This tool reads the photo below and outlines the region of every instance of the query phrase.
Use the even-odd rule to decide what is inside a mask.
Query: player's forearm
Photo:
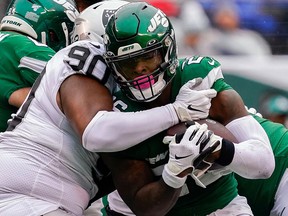
[[[83,146],[90,151],[99,152],[107,152],[120,151],[129,148],[170,127],[178,123],[178,118],[172,104],[160,107],[159,107],[144,111],[136,112],[112,112],[100,111],[91,121],[86,128],[83,134],[82,139]]]
[[[130,207],[134,213],[138,216],[152,216],[150,215],[157,216],[162,216],[167,214],[169,210],[173,207],[177,200],[181,191],[181,188],[177,189],[173,188],[169,186],[161,179],[160,180],[149,184],[142,188],[138,191],[133,202],[133,205]]]
[[[269,140],[265,132],[261,126],[253,117],[249,115],[235,120],[231,122],[226,126],[232,133],[236,137],[239,142],[238,144],[235,144],[235,151],[234,156],[232,162],[227,166],[232,170],[238,174],[246,178],[255,179],[262,178],[266,178],[270,177],[273,172],[275,165],[274,157]]]

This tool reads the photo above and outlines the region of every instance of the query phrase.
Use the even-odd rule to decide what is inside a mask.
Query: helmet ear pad
[[[0,30],[10,30],[19,32],[29,36],[37,40],[37,41],[47,45],[56,51],[69,45],[70,41],[69,35],[73,28],[74,20],[79,14],[76,8],[76,6],[73,0],[67,0],[64,4],[60,1],[46,0],[12,0],[9,6],[6,14],[1,21]]]
[[[105,58],[109,66],[114,72],[114,76],[120,86],[120,87],[131,100],[143,102],[148,102],[156,99],[163,91],[173,78],[176,72],[176,68],[178,65],[176,44],[174,30],[170,21],[164,13],[158,9],[144,2],[133,2],[122,7],[110,18],[105,30],[104,43],[106,47],[106,51]],[[118,62],[139,57],[154,50],[157,50],[161,53],[163,60],[161,65],[145,78],[148,82],[150,79],[150,87],[148,88],[142,89],[135,85],[135,81],[133,80],[126,79],[123,71],[118,70],[117,66]],[[149,78],[152,74],[153,79]],[[155,82],[152,84],[151,80]]]

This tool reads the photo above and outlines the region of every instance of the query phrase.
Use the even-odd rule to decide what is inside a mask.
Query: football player
[[[78,13],[72,1],[67,0],[62,2],[50,0],[13,0],[8,8],[6,15],[2,18],[0,28],[0,50],[1,48],[0,58],[0,131],[5,131],[7,127],[7,120],[11,118],[11,114],[16,112],[25,99],[32,85],[48,61],[55,53],[55,52],[69,44],[69,33],[73,28],[73,22]]]
[[[0,134],[0,164],[1,170],[0,183],[0,214],[9,216],[20,215],[24,216],[41,215],[82,215],[89,202],[98,192],[101,186],[99,182],[103,176],[103,167],[97,152],[110,152],[123,150],[136,144],[182,121],[207,117],[211,100],[216,94],[216,90],[204,91],[195,91],[190,89],[190,82],[180,91],[178,100],[166,105],[141,112],[126,113],[113,111],[113,103],[111,94],[117,87],[103,58],[104,50],[103,44],[95,39],[78,41],[60,50],[50,59],[30,90],[27,98],[9,124],[7,130]],[[33,10],[24,15],[35,19],[39,18],[33,11],[40,7],[36,4],[32,4]],[[202,109],[196,110],[187,108],[198,101]],[[58,1],[54,2],[67,5],[67,1]],[[209,132],[203,128],[203,133]],[[177,190],[170,189],[177,194]],[[41,37],[46,34],[42,32]]]
[[[210,140],[218,140],[219,145],[212,155],[212,161],[222,167],[215,170],[207,164],[208,169],[199,169],[191,163],[196,161],[197,154],[185,151],[185,148],[176,153],[174,148],[189,138],[189,133],[193,138],[194,132],[188,131],[181,141],[165,137],[165,133],[161,133],[125,151],[102,155],[112,173],[117,190],[108,196],[109,206],[108,213],[112,215],[234,215],[253,215],[247,203],[246,198],[238,195],[237,184],[233,172],[250,179],[265,179],[270,177],[274,168],[274,156],[267,135],[258,122],[248,114],[241,98],[238,93],[224,81],[220,63],[211,57],[194,56],[178,60],[176,51],[175,32],[169,20],[163,12],[147,3],[135,2],[123,6],[110,18],[105,30],[104,41],[106,50],[105,58],[121,90],[114,94],[114,107],[120,111],[125,112],[136,111],[170,103],[177,99],[177,92],[191,80],[197,80],[192,89],[197,90],[214,89],[218,92],[216,97],[212,99],[212,104],[209,112],[209,116],[225,125],[239,141],[237,144],[213,135]],[[190,165],[194,168],[190,176],[179,177],[179,173],[187,168],[188,164],[184,165],[186,160],[190,160]],[[181,194],[175,206],[171,209],[177,197],[171,195],[171,188],[182,188]],[[181,162],[175,163],[172,157],[179,159],[178,154],[184,157],[184,151],[188,155]],[[163,138],[166,144],[171,141],[169,146],[159,145]],[[198,109],[197,103],[189,108]]]
[[[249,109],[254,118],[259,122],[267,134],[270,140],[274,155],[275,159],[275,169],[272,175],[269,179],[261,179],[253,180],[249,179],[236,175],[236,178],[238,182],[238,187],[239,193],[247,198],[249,205],[250,205],[255,216],[267,216],[288,215],[288,159],[288,145],[287,147],[288,139],[288,130],[283,124],[275,123],[271,121],[261,117],[254,109]]]

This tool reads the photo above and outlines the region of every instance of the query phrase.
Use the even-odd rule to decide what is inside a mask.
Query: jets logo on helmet
[[[168,27],[169,25],[169,23],[167,19],[163,13],[159,9],[158,11],[150,21],[151,24],[150,25],[148,28],[148,32],[154,32],[159,25],[162,25],[164,27]]]

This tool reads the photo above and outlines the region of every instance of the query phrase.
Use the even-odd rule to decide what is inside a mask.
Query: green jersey
[[[287,158],[288,154],[288,150],[287,146],[288,140],[288,131],[286,127],[281,124],[275,123],[263,118],[257,116],[253,116],[261,125],[267,134],[269,138],[273,151],[275,158],[275,169],[271,177],[267,179],[261,179],[253,180],[247,179],[237,176],[239,194],[244,196],[248,199],[248,204],[250,205],[255,216],[269,216],[274,203],[274,198],[280,181],[285,171],[288,167],[288,162]]]
[[[183,187],[181,195],[176,204],[168,214],[169,215],[206,215],[224,207],[237,195],[237,183],[232,172],[224,176],[218,177],[213,182],[209,182],[208,186],[205,189],[199,186],[197,186],[191,176],[188,176],[186,183]],[[232,88],[224,82],[223,76],[217,61],[211,58],[205,57],[194,57],[189,59],[180,59],[180,63],[175,76],[172,82],[172,98],[170,102],[174,102],[177,95],[182,85],[183,85],[188,81],[198,77],[204,78],[201,84],[201,89],[207,89],[213,88],[219,91],[217,92]],[[169,157],[168,146],[162,143],[163,138],[167,133],[164,131],[129,149],[120,152],[114,153],[114,156],[127,158],[144,160],[148,161],[153,172],[159,179],[161,176],[163,167],[168,161]],[[143,110],[144,103],[139,104],[128,99],[120,92],[114,94],[115,98],[114,103],[115,108],[121,111],[127,112]]]
[[[26,87],[31,87],[35,80],[38,76],[45,66],[47,61],[56,53],[47,46],[36,41],[31,38],[15,32],[5,31],[0,31],[0,48],[1,52],[0,56],[0,132],[6,130],[7,126],[7,120],[10,119],[12,113],[14,113],[17,111],[17,107],[9,105],[8,101],[12,93],[17,90]]]

